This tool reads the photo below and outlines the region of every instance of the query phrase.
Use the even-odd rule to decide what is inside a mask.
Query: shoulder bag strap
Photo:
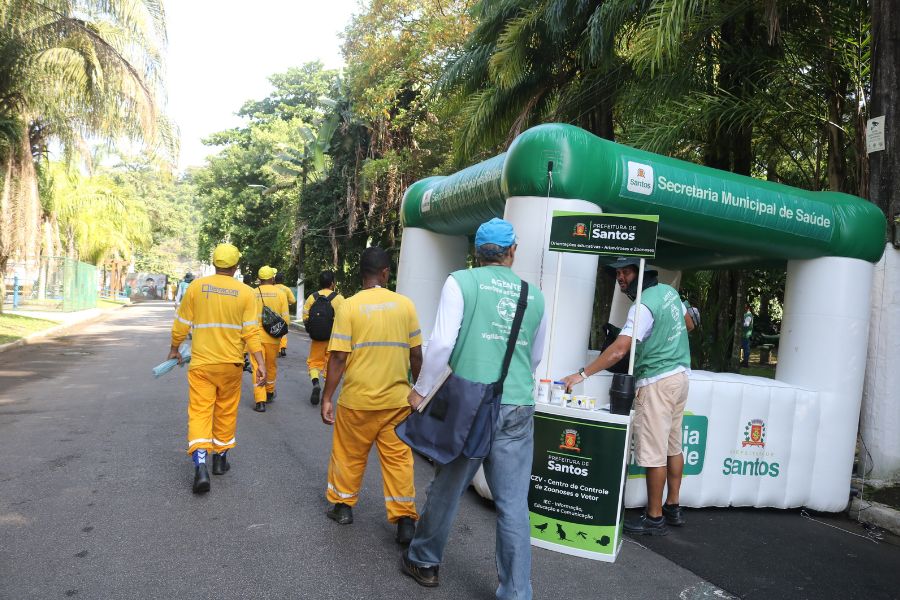
[[[517,308],[511,328],[508,342],[501,370],[500,378],[496,383],[498,394],[502,394],[503,385],[509,369],[526,308],[527,307],[528,285],[526,281],[522,280],[521,285],[521,290],[517,304]]]
[[[327,296],[326,299],[330,304],[336,296],[337,294],[337,292],[336,291],[332,291],[332,293]]]
[[[266,307],[267,306],[263,297],[261,293],[261,289],[259,286],[257,289],[261,301],[264,307]]]

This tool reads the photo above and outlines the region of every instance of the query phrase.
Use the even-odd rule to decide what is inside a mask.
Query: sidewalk
[[[21,346],[26,345],[45,338],[62,335],[84,324],[98,320],[126,305],[122,305],[118,307],[102,308],[96,308],[79,311],[69,312],[50,311],[8,310],[3,314],[9,314],[56,322],[55,326],[33,333],[23,338],[4,344],[0,344],[0,353]]]

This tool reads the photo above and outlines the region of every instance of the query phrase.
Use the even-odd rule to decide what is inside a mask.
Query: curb
[[[84,325],[93,323],[103,319],[113,312],[120,310],[128,305],[124,305],[114,308],[103,309],[102,312],[91,317],[80,321],[60,324],[41,331],[35,332],[23,338],[4,344],[0,345],[0,353],[19,347],[31,344],[46,338],[58,337]]]
[[[865,500],[861,500],[857,497],[853,497],[848,514],[851,518],[875,525],[891,532],[896,535],[900,535],[900,511],[886,505]]]

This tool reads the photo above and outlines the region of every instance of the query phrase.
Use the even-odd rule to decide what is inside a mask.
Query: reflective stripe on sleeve
[[[176,320],[186,325],[191,326],[192,322],[181,317],[177,315],[176,316]]]
[[[421,334],[421,329],[417,329],[409,334],[409,338],[412,338]]]
[[[332,338],[341,340],[350,341],[352,340],[351,336],[341,334],[333,333],[332,334]]]
[[[244,327],[258,324],[258,320],[254,320],[250,321],[247,321],[243,322],[242,326],[244,326]]]
[[[362,342],[351,345],[353,349],[365,347],[395,347],[408,348],[410,347],[409,343],[403,342],[375,341],[371,342]]]

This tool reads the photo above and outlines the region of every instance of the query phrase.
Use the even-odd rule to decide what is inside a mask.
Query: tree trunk
[[[869,199],[883,210],[890,221],[892,210],[891,203],[898,201],[898,186],[900,182],[900,103],[896,99],[897,91],[900,87],[900,15],[900,8],[895,0],[872,0],[872,95],[870,105],[870,117],[884,116],[885,150],[869,154]]]

